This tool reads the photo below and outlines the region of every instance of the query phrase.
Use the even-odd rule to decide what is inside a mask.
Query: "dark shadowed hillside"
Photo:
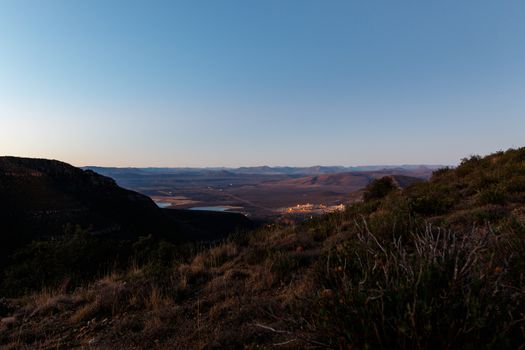
[[[100,175],[89,170],[82,170],[61,162],[52,160],[5,157],[0,157],[0,208],[2,236],[30,239],[48,238],[62,234],[64,224],[79,225],[93,235],[106,235],[114,237],[131,238],[152,234],[173,241],[193,239],[192,234],[200,230],[196,226],[202,226],[209,214],[205,213],[196,213],[191,215],[191,219],[181,211],[173,212],[168,215],[163,211],[147,196],[119,187],[113,179]],[[215,221],[223,219],[222,227],[232,229],[237,224],[243,227],[249,222],[243,217],[235,214],[223,215],[217,214]],[[218,225],[211,225],[205,229],[207,238],[218,232],[217,238],[228,231],[214,229]]]
[[[61,234],[65,223],[77,224],[94,234],[120,236],[128,238],[151,233],[166,235],[166,238],[181,239],[183,233],[176,223],[165,217],[159,208],[147,197],[120,187],[110,178],[92,172],[79,169],[62,162],[51,160],[8,157],[0,157],[0,211],[3,236],[26,237],[30,239],[47,238]]]

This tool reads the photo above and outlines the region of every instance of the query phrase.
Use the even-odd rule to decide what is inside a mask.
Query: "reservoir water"
[[[194,207],[190,208],[190,210],[194,210],[209,211],[219,211],[221,212],[226,211],[231,208],[220,206],[205,206],[203,207]]]
[[[158,207],[163,208],[169,207],[172,203],[166,202],[155,202],[155,203]]]

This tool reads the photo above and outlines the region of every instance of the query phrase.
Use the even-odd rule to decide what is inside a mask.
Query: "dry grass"
[[[59,290],[45,290],[24,300],[27,318],[26,325],[15,338],[14,327],[0,331],[0,338],[13,348],[55,348],[94,345],[99,348],[163,348],[183,344],[185,348],[232,347],[263,345],[271,347],[295,348],[337,346],[332,340],[318,336],[329,334],[317,317],[319,305],[327,311],[334,305],[349,305],[340,291],[352,286],[358,270],[367,271],[379,283],[372,286],[367,281],[356,286],[371,299],[361,312],[375,313],[375,305],[387,305],[390,291],[398,289],[400,284],[418,286],[427,266],[445,264],[454,260],[452,281],[464,280],[485,273],[487,268],[502,274],[509,263],[504,253],[491,255],[491,260],[486,260],[487,249],[499,238],[485,230],[477,230],[467,235],[455,236],[449,231],[427,226],[425,230],[415,233],[408,239],[388,241],[375,235],[364,221],[352,221],[339,217],[331,217],[329,225],[338,227],[322,241],[316,241],[308,227],[297,226],[293,229],[270,229],[267,238],[258,233],[244,246],[230,240],[199,252],[185,263],[168,268],[161,286],[148,277],[147,270],[133,265],[127,272],[109,274],[97,282],[70,293]],[[417,307],[409,304],[407,318],[418,318]],[[357,270],[348,271],[351,255],[359,251],[359,259],[352,261]],[[345,282],[340,285],[322,285],[319,278],[319,270],[330,283]],[[335,315],[325,325],[335,320],[343,326],[345,321],[338,319],[339,311],[332,310],[328,315]],[[261,252],[259,262],[254,264],[253,252]],[[48,319],[49,314],[60,316]]]
[[[395,191],[380,200],[354,205],[342,213],[335,213],[292,226],[272,224],[245,235],[235,234],[228,241],[206,247],[195,245],[175,261],[157,260],[157,264],[133,265],[127,271],[110,273],[95,283],[66,293],[67,280],[61,288],[47,290],[16,301],[20,306],[12,319],[5,320],[0,327],[0,342],[6,348],[18,349],[121,348],[125,349],[214,348],[429,348],[516,348],[525,341],[525,288],[524,193],[519,191],[523,179],[510,180],[517,169],[510,165],[501,179],[514,189],[514,195],[505,198],[505,204],[479,204],[479,189],[486,181],[485,171],[496,172],[493,165],[507,162],[507,157],[498,156],[489,162],[493,167],[479,168],[479,159],[466,160],[457,170],[440,171],[432,181],[402,192]],[[444,228],[432,226],[428,222],[442,223]],[[500,199],[487,196],[488,202]],[[525,157],[524,151],[516,156]]]
[[[493,255],[492,261],[479,260],[496,237],[484,235],[485,230],[473,232],[468,236],[452,236],[451,232],[428,227],[410,238],[410,245],[397,239],[387,243],[372,233],[365,221],[354,223],[357,233],[349,234],[349,221],[336,218],[330,224],[341,228],[318,243],[308,230],[301,227],[285,231],[270,230],[269,239],[257,236],[247,245],[225,242],[198,253],[187,263],[169,268],[163,286],[151,281],[144,269],[133,266],[128,272],[110,274],[93,284],[69,294],[59,290],[46,290],[23,301],[28,312],[28,329],[21,329],[18,339],[11,330],[0,331],[0,339],[14,348],[61,348],[59,338],[65,347],[88,346],[91,340],[98,348],[169,348],[175,344],[188,348],[227,347],[232,348],[257,344],[272,347],[294,348],[336,346],[318,335],[327,333],[316,319],[316,305],[328,306],[334,299],[341,298],[334,286],[326,287],[319,283],[319,268],[325,269],[324,276],[331,280],[356,278],[355,272],[348,271],[349,260],[336,261],[336,256],[350,258],[344,245],[349,243],[362,255],[352,264],[360,264],[360,269],[381,276],[381,283],[366,291],[371,300],[381,300],[400,283],[418,285],[424,266],[456,260],[457,276],[452,276],[452,280],[459,280],[475,273],[482,273],[478,266],[504,267],[504,256]],[[265,253],[260,263],[252,264],[254,250]],[[328,262],[320,258],[321,254],[332,256]],[[50,313],[61,316],[51,320],[46,318]],[[371,312],[371,304],[362,310]],[[407,311],[414,313],[415,309],[411,305]],[[49,332],[51,326],[55,331]]]

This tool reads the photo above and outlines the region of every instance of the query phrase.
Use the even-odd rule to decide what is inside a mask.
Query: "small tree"
[[[368,184],[365,190],[363,197],[365,201],[375,200],[383,198],[395,189],[397,188],[392,178],[387,176],[382,178],[373,180],[372,182]]]

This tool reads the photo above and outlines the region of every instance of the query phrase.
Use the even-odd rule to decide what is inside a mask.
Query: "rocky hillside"
[[[79,225],[93,235],[105,235],[113,237],[134,238],[151,234],[172,241],[190,240],[194,238],[192,234],[201,232],[197,227],[211,215],[207,213],[194,214],[189,221],[183,211],[167,212],[160,209],[150,198],[135,192],[119,187],[114,180],[89,170],[82,170],[65,163],[53,160],[19,158],[11,157],[0,157],[0,221],[2,236],[8,240],[23,237],[30,239],[47,239],[61,235],[65,224]],[[221,234],[234,230],[237,224],[241,227],[249,227],[249,221],[241,215],[222,215],[219,219],[224,218],[222,225],[226,230],[213,230],[213,225],[207,228],[206,236],[211,239],[215,233],[219,239]]]
[[[121,188],[110,178],[102,176],[91,171],[84,171],[62,162],[51,160],[8,157],[0,157],[0,199],[1,233],[17,237],[25,234],[31,239],[47,238],[62,235],[63,225],[68,223],[77,224],[88,229],[90,233],[118,236],[131,237],[151,233],[171,235],[175,238],[183,234],[172,221],[167,220],[157,206],[148,197]]]

